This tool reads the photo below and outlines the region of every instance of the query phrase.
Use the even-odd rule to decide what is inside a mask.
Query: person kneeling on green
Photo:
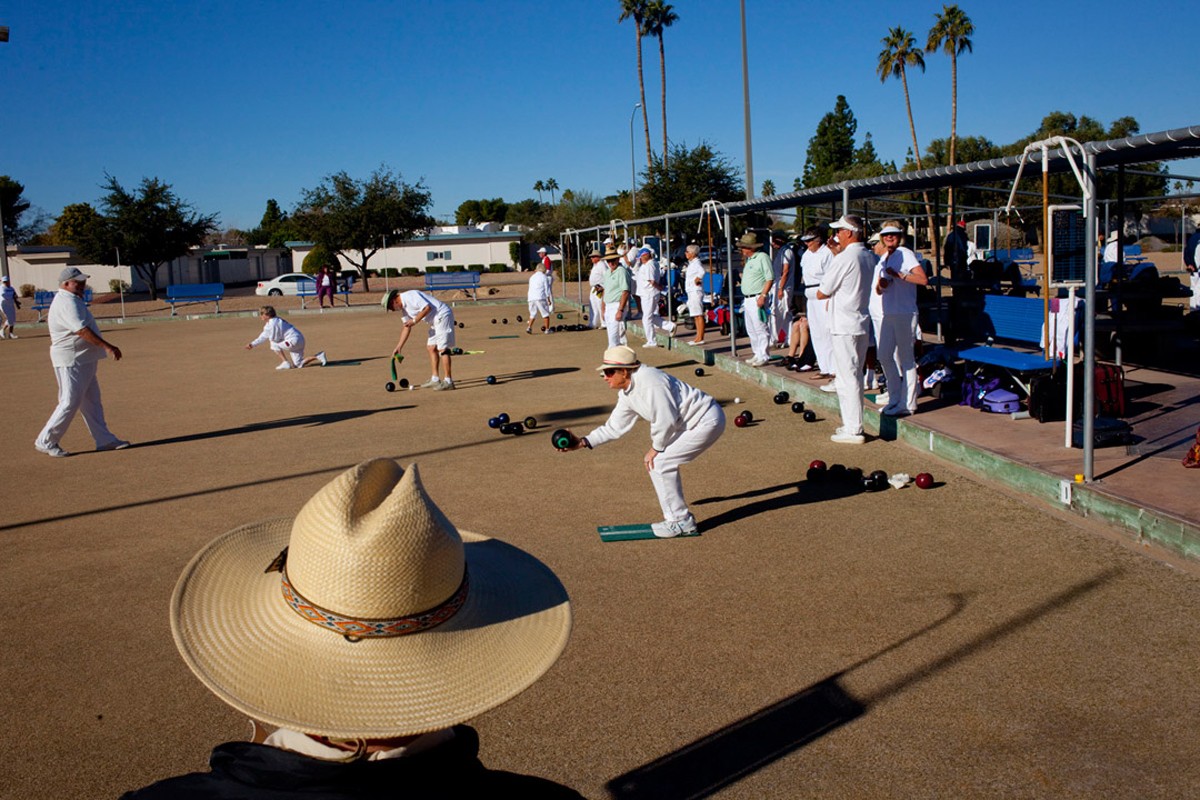
[[[631,430],[639,417],[650,422],[651,447],[644,456],[644,463],[656,491],[665,520],[651,526],[656,537],[666,538],[697,533],[697,524],[684,499],[679,467],[693,460],[712,446],[725,430],[725,415],[719,404],[709,395],[654,367],[640,364],[634,351],[625,345],[605,350],[602,365],[598,368],[608,386],[618,392],[617,404],[607,421],[580,439],[573,438],[568,446],[558,449],[565,451],[593,448],[622,436]]]

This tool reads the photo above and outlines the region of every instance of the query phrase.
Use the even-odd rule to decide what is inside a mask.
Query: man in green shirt
[[[631,276],[615,246],[611,244],[606,249],[605,257],[609,270],[605,276],[603,297],[604,305],[604,317],[608,338],[608,347],[614,347],[627,344],[625,332],[625,321],[627,317],[632,283]]]
[[[767,254],[761,251],[761,244],[753,231],[747,231],[738,242],[744,262],[741,280],[741,286],[744,297],[743,312],[746,329],[750,340],[752,355],[747,361],[751,366],[760,367],[768,364],[769,330],[768,323],[771,313],[770,293],[774,278],[772,263]]]

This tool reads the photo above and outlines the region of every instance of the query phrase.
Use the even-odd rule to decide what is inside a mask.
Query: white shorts
[[[529,323],[531,324],[539,313],[543,318],[548,319],[552,308],[552,303],[542,300],[530,299],[528,301]]]
[[[694,318],[701,316],[704,312],[703,303],[703,292],[697,292],[693,293],[689,292],[687,295],[687,307],[689,315]]]
[[[452,312],[448,309],[434,318],[429,327],[429,336],[427,340],[427,346],[435,346],[441,353],[455,346],[455,320]]]

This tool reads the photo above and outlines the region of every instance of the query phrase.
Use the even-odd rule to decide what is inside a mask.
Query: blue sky
[[[270,197],[290,211],[303,190],[341,169],[362,178],[382,163],[431,189],[436,216],[449,218],[465,198],[532,198],[534,181],[555,177],[560,187],[609,195],[630,185],[630,115],[638,99],[633,23],[618,24],[618,0],[388,2],[27,0],[0,4],[0,24],[11,27],[11,42],[0,45],[1,171],[24,183],[26,199],[54,216],[72,202],[97,202],[106,171],[129,187],[146,177],[161,177],[200,212],[218,214],[223,227],[253,227]],[[959,59],[959,135],[984,135],[1001,145],[1028,134],[1054,109],[1093,117],[1105,124],[1131,114],[1145,133],[1198,123],[1196,84],[1200,4],[1192,0],[1143,0],[1132,18],[1128,2],[960,2],[975,24],[974,52]],[[903,162],[910,140],[899,81],[880,82],[875,71],[881,38],[896,24],[913,31],[922,45],[941,2],[861,2],[850,4],[747,0],[755,184],[769,178],[784,192],[802,172],[808,139],[842,93],[858,119],[859,142],[870,131],[881,159]],[[668,131],[673,142],[706,140],[740,166],[743,162],[741,55],[737,0],[674,0],[680,19],[666,34]],[[919,142],[949,135],[950,63],[941,53],[927,55],[927,70],[909,77]],[[646,40],[644,54],[652,142],[661,147],[657,42]],[[640,112],[634,130],[639,173],[645,162]],[[1195,161],[1173,164],[1175,171],[1200,174]]]

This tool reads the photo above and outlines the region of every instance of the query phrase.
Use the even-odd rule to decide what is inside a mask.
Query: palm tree
[[[650,0],[620,0],[621,11],[619,23],[631,18],[635,21],[635,29],[637,48],[637,70],[642,112],[644,125],[647,160],[648,165],[652,163],[652,151],[648,123],[648,115],[645,94],[641,40],[646,31],[645,26],[646,10]]]
[[[914,34],[900,27],[893,27],[881,41],[885,48],[878,55],[877,72],[882,84],[890,77],[897,77],[901,79],[913,144],[913,155],[918,170],[923,169],[911,106],[910,97],[907,81],[907,67],[915,67],[925,71],[924,53],[917,45]],[[923,192],[931,240],[936,250],[936,234],[928,192]]]
[[[552,194],[552,204],[557,203],[554,193],[559,187],[559,186],[555,178],[549,178],[544,185],[544,189]]]
[[[542,192],[546,190],[546,185],[542,180],[538,180],[532,187],[534,191],[538,193],[538,202],[541,203],[542,201]]]
[[[646,32],[658,39],[658,45],[660,61],[662,120],[663,155],[662,166],[666,168],[668,153],[667,118],[666,111],[666,87],[665,54],[663,36],[664,30],[678,20],[678,15],[674,13],[672,5],[661,0],[651,0],[646,8],[645,21]]]
[[[763,181],[761,193],[762,197],[772,197],[776,192],[776,187],[772,179],[767,179]]]
[[[966,52],[972,52],[972,43],[969,37],[974,34],[974,26],[968,16],[956,5],[944,5],[942,14],[935,16],[935,23],[928,35],[926,50],[932,52],[940,48],[951,59],[952,75],[952,111],[949,150],[949,164],[954,165],[956,161],[957,74],[957,55]],[[950,191],[949,210],[952,222],[954,212],[954,195],[952,187]]]

